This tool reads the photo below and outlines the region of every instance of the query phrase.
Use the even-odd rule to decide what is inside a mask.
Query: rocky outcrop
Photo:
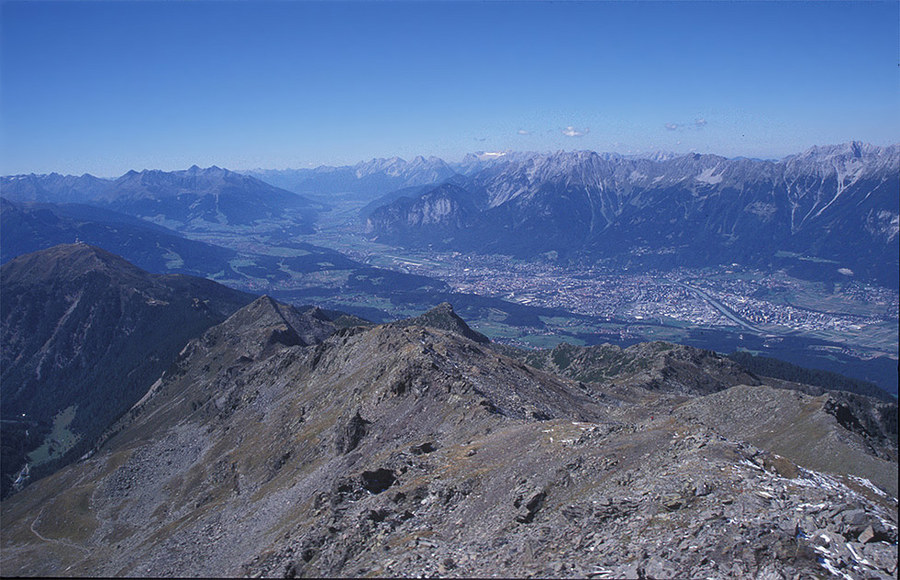
[[[740,386],[703,397],[636,387],[632,398],[624,397],[625,383],[609,394],[528,366],[454,332],[420,325],[347,328],[311,345],[274,341],[256,355],[246,347],[285,321],[275,316],[282,308],[262,298],[188,345],[172,368],[89,458],[38,482],[3,503],[3,570],[28,575],[257,576],[541,576],[564,577],[810,576],[889,577],[896,572],[897,500],[859,476],[821,474],[780,454],[720,433],[721,426],[688,405],[670,415],[653,410],[727,394],[738,400]]]
[[[588,383],[624,384],[641,387],[649,390],[690,395],[704,395],[719,391],[738,384],[759,385],[761,380],[727,358],[710,351],[664,342],[638,343],[625,349],[609,344],[585,347],[562,343],[552,349],[531,351],[508,349],[502,351],[533,366],[580,381]]]
[[[761,386],[752,387],[741,385],[705,397],[689,400],[678,407],[674,412],[679,419],[710,427],[726,437],[749,442],[789,458],[793,461],[812,469],[838,474],[863,476],[893,496],[897,496],[896,438],[875,441],[859,430],[859,422],[844,406],[844,422],[835,414],[836,403],[833,396],[827,394],[816,397],[790,390]]]
[[[479,343],[485,344],[491,341],[486,336],[470,328],[461,317],[455,313],[451,304],[444,302],[419,316],[405,319],[392,324],[399,327],[416,326],[425,326],[450,331]]]

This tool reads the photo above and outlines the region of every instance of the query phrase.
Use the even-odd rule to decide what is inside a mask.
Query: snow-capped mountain
[[[423,204],[394,202],[369,214],[368,232],[381,240],[410,245],[426,244],[459,250],[475,250],[529,256],[553,250],[564,256],[657,267],[727,263],[774,264],[787,257],[795,259],[796,267],[850,271],[897,287],[900,146],[879,147],[856,142],[817,148],[776,161],[691,154],[668,158],[638,158],[584,151],[497,157],[471,176],[456,182],[463,193],[454,193],[478,211],[457,217],[445,216],[439,229],[417,214]],[[461,225],[448,231],[451,222]]]
[[[394,190],[409,187],[441,183],[458,173],[440,158],[417,156],[409,162],[399,157],[373,159],[350,166],[322,166],[312,169],[256,170],[246,173],[264,181],[303,195],[324,196],[335,194],[355,194],[368,201]]]

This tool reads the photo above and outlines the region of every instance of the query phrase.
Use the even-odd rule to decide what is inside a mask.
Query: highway
[[[679,281],[674,282],[683,287],[708,303],[730,320],[742,327],[751,331],[762,335],[773,334],[771,331],[765,331],[743,319],[736,314],[730,309],[712,297],[706,292],[700,289]]]

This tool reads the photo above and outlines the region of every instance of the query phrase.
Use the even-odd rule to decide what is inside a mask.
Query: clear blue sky
[[[0,174],[51,172],[116,176],[130,169],[158,168],[168,170],[215,164],[233,169],[303,167],[325,164],[348,164],[374,157],[434,155],[453,161],[470,151],[587,149],[625,153],[656,150],[689,151],[776,158],[818,144],[860,140],[883,145],[900,139],[900,2],[674,2],[405,2],[3,2],[0,6]]]

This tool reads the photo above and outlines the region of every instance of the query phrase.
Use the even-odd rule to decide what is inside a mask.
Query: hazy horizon
[[[653,150],[630,153],[623,153],[619,151],[598,151],[587,149],[558,149],[540,151],[510,150],[493,152],[477,150],[468,152],[459,157],[448,158],[432,155],[411,155],[406,157],[385,155],[340,164],[328,163],[305,167],[299,166],[288,166],[230,167],[215,163],[204,165],[192,163],[188,166],[181,166],[168,169],[161,169],[157,167],[132,167],[120,173],[105,175],[97,174],[86,171],[67,173],[53,170],[41,173],[0,174],[4,177],[11,177],[33,175],[48,175],[53,173],[78,176],[87,175],[103,179],[115,179],[132,171],[138,172],[159,170],[167,172],[187,171],[195,166],[202,170],[216,167],[238,173],[250,173],[258,171],[284,171],[313,169],[327,167],[352,167],[356,165],[383,160],[399,159],[403,161],[410,162],[419,157],[440,159],[448,164],[461,163],[467,155],[496,155],[519,154],[549,155],[559,153],[593,152],[602,155],[609,154],[627,157],[637,157],[658,155],[687,155],[701,152],[693,151],[678,152],[662,150]],[[717,155],[730,159],[746,158],[755,160],[777,162],[792,155],[801,154],[813,147],[840,146],[851,142],[827,143],[815,144],[805,149],[792,152],[780,157],[769,158],[741,155],[725,156],[712,151],[701,153],[705,155]],[[865,144],[881,147],[900,145],[900,141],[883,145],[869,143]]]
[[[814,3],[702,2],[334,2],[6,2],[0,5],[0,175],[56,172],[110,177],[141,169],[173,170],[214,165],[236,170],[299,168],[348,165],[375,158],[434,156],[453,162],[470,152],[585,150],[631,154],[658,151],[776,159],[810,148],[856,140],[882,146],[896,143],[900,134],[898,58],[900,4],[893,2]]]

